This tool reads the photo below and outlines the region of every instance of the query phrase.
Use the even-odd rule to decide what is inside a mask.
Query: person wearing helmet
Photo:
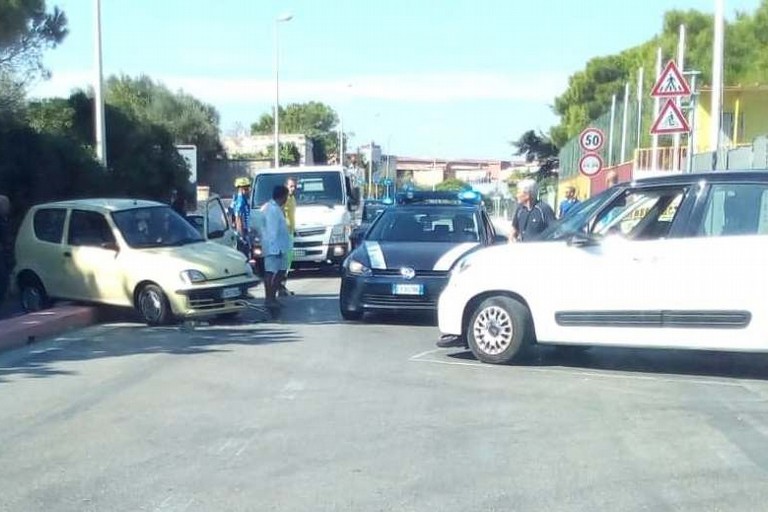
[[[249,260],[251,259],[249,238],[248,234],[249,230],[250,206],[250,179],[246,177],[241,177],[235,180],[236,193],[232,205],[235,229],[240,238],[240,242],[237,247],[243,252]]]

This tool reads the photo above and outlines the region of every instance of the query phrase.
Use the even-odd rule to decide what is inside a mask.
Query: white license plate
[[[306,251],[304,250],[296,249],[295,248],[293,252],[294,258],[301,257],[305,257],[306,255]]]
[[[395,295],[424,295],[424,290],[423,285],[419,284],[392,284],[392,293]]]
[[[240,296],[241,292],[240,288],[236,287],[232,288],[225,288],[222,292],[222,298],[225,299],[235,298]]]

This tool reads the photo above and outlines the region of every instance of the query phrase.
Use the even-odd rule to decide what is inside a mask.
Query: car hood
[[[296,211],[296,228],[305,228],[319,226],[329,226],[343,223],[343,219],[346,209],[342,206],[338,205],[331,207],[323,205],[298,205]]]
[[[366,241],[358,250],[358,255],[363,253],[372,270],[397,269],[404,267],[410,267],[417,271],[448,271],[457,260],[469,252],[481,246],[478,242],[460,243],[451,243],[429,242],[418,243],[408,242],[384,242]]]
[[[231,248],[212,242],[202,242],[176,247],[169,247],[145,249],[141,250],[143,264],[159,270],[179,272],[192,269],[201,271],[209,280],[226,278],[245,274],[247,264],[243,254]]]

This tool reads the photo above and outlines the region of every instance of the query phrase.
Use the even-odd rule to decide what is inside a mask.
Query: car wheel
[[[163,325],[168,323],[172,316],[168,300],[164,292],[159,286],[152,284],[148,284],[143,287],[137,296],[136,309],[144,321],[149,325]]]
[[[40,280],[37,276],[32,275],[30,276],[24,276],[19,283],[20,288],[19,293],[22,308],[26,313],[35,312],[47,309],[51,306],[51,301],[47,293],[45,288]]]
[[[504,296],[497,296],[484,299],[473,311],[467,329],[467,340],[470,348],[477,359],[485,363],[498,364],[503,364],[511,362],[520,356],[530,341],[531,323],[530,314],[526,306],[515,300]]]

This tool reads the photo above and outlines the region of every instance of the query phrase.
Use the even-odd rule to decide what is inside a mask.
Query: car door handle
[[[72,253],[68,251],[67,251],[63,253],[63,256],[66,258],[70,258],[72,257]]]

